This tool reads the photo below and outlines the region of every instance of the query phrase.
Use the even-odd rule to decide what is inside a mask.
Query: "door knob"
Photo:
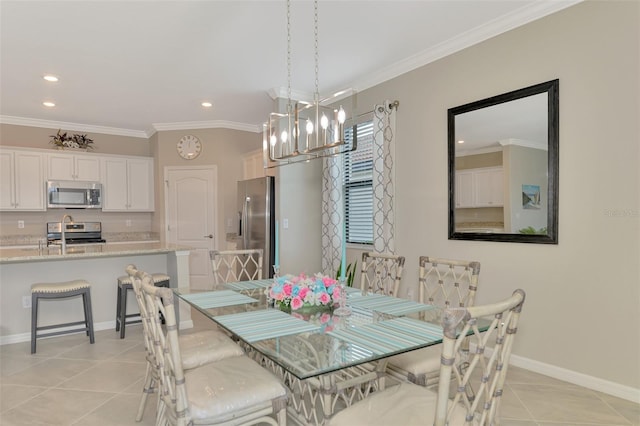
[[[207,235],[205,235],[204,238],[208,238],[212,239],[213,237],[213,235],[211,234]]]

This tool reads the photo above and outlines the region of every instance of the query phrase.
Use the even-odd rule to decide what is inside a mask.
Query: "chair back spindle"
[[[521,311],[525,298],[525,291],[517,289],[510,298],[493,304],[463,308],[447,308],[444,314],[443,321],[444,335],[435,423],[436,426],[443,426],[447,424],[462,424],[459,418],[461,409],[465,411],[464,425],[480,424],[485,425],[494,425],[499,417],[499,410],[513,344]],[[467,339],[471,340],[471,347],[476,348],[467,358],[460,349],[466,343]],[[479,329],[480,321],[491,316],[489,328],[482,333]],[[450,390],[452,386],[455,391],[454,396],[450,399]],[[475,390],[471,394],[467,391],[470,387]],[[458,368],[464,363],[466,368]],[[488,346],[492,346],[489,353]]]
[[[220,284],[249,280],[258,280],[262,279],[263,262],[263,249],[244,249],[240,250],[232,250],[222,251],[214,250],[209,252],[214,278],[214,283],[217,288]]]
[[[434,305],[442,308],[455,307],[468,307],[474,305],[480,270],[480,263],[476,261],[467,261],[421,256],[419,260],[419,302]]]
[[[361,281],[361,289],[363,294],[370,293],[384,294],[390,296],[397,296],[403,272],[405,257],[403,256],[382,253],[364,252],[362,256]]]

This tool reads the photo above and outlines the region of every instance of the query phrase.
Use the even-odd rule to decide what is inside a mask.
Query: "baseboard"
[[[27,342],[31,340],[31,336],[30,331],[26,333],[22,333],[4,336],[0,336],[0,345],[10,344],[23,342]],[[111,321],[107,321],[98,323],[94,323],[94,332],[99,331],[111,329],[115,331],[115,320]],[[67,329],[69,330],[79,327],[77,326],[73,326],[69,327],[61,328],[58,330],[62,331]],[[59,336],[44,337],[47,338],[54,338]]]
[[[620,398],[636,403],[640,403],[640,389],[627,386],[556,366],[513,354],[511,357],[511,365],[551,377],[560,380]],[[12,335],[0,336],[0,345],[10,344],[30,341],[30,333],[22,333]],[[115,331],[115,321],[94,323],[94,330],[98,331],[110,329]],[[180,329],[185,329],[192,328],[194,325],[192,320],[180,321]],[[487,353],[490,353],[491,348],[487,348]]]
[[[640,403],[640,389],[634,388],[581,373],[530,359],[516,355],[511,355],[510,364],[515,366],[560,380],[610,395],[636,403]]]
[[[25,342],[30,342],[31,336],[30,332],[26,333],[22,333],[4,336],[0,336],[0,346],[8,344],[18,343]],[[110,330],[114,330],[115,334],[115,320],[109,321],[94,323],[94,331]],[[185,321],[180,321],[180,329],[186,329],[195,327],[192,320]],[[73,326],[71,327],[61,328],[60,331],[68,329],[78,328]],[[47,338],[54,338],[59,336],[44,337]]]

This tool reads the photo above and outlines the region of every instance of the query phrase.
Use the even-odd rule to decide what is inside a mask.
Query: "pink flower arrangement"
[[[291,275],[287,275],[275,278],[271,287],[266,290],[271,298],[281,307],[289,307],[293,310],[297,310],[303,307],[316,306],[331,306],[339,301],[340,297],[340,287],[337,280],[325,275],[318,273],[310,277],[304,273],[297,276]]]

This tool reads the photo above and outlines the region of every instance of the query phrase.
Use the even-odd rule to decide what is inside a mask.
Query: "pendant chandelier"
[[[348,122],[347,112],[341,104],[337,109],[330,105],[350,93],[353,97],[353,91],[349,90],[340,91],[327,98],[320,99],[319,92],[318,13],[318,0],[314,0],[314,35],[315,87],[314,98],[312,102],[307,102],[298,100],[294,102],[291,96],[291,37],[290,0],[287,0],[287,97],[286,112],[274,112],[270,114],[269,119],[263,126],[263,139],[264,167],[269,168],[338,155],[357,149],[356,137],[349,144],[345,139],[344,125]]]

